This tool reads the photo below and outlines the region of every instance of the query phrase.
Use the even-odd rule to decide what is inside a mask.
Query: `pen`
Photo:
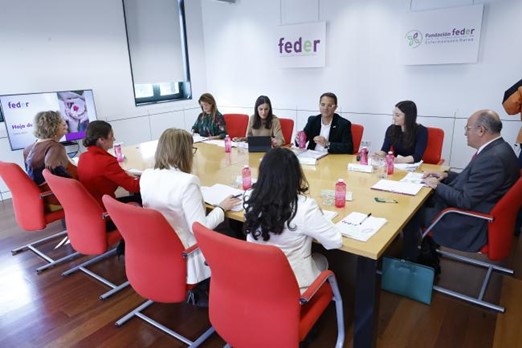
[[[242,196],[243,194],[244,193],[240,193],[232,196],[234,198],[238,198]]]
[[[360,221],[359,225],[362,225],[372,214],[373,213],[369,213],[369,215],[368,213],[366,217],[363,217],[365,218],[361,221]]]

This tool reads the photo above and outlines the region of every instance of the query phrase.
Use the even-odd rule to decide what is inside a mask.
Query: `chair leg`
[[[118,320],[115,324],[116,326],[120,327],[133,317],[136,316],[153,326],[167,334],[177,339],[191,347],[195,348],[202,344],[209,337],[216,331],[212,326],[208,329],[200,336],[194,341],[192,341],[176,332],[170,329],[149,317],[141,312],[147,308],[154,303],[152,300],[148,300],[139,306],[135,309]]]
[[[212,335],[215,331],[215,330],[212,326],[208,329],[191,344],[190,343],[189,348],[194,348],[198,347]]]
[[[334,295],[333,300],[335,301],[337,322],[338,330],[338,334],[335,348],[341,348],[344,346],[345,336],[344,315],[342,299],[338,286],[335,276],[329,276],[328,279]]]
[[[436,250],[443,256],[455,260],[481,267],[487,268],[486,274],[483,280],[481,288],[478,296],[474,297],[463,294],[443,287],[434,285],[433,290],[440,292],[452,297],[456,298],[481,306],[503,313],[505,312],[505,308],[503,307],[483,300],[493,271],[496,271],[512,275],[514,272],[513,270],[483,261],[478,260],[464,256],[441,250]]]
[[[25,251],[29,249],[33,250],[36,246],[44,243],[51,240],[58,238],[67,234],[67,231],[64,231],[57,233],[47,237],[43,238],[31,243],[25,245],[14,249],[11,251],[12,255],[16,255],[18,253]],[[47,260],[50,260],[46,257],[48,256],[44,257],[40,255],[38,256],[40,256]]]
[[[67,276],[77,271],[81,271],[86,274],[97,280],[112,289],[111,290],[101,295],[100,299],[104,300],[129,286],[129,282],[127,281],[119,285],[114,284],[105,278],[90,270],[86,268],[88,266],[98,262],[116,254],[116,249],[114,248],[105,253],[92,258],[85,262],[66,271],[62,273],[62,276]]]
[[[146,302],[139,306],[135,309],[124,316],[117,321],[116,321],[115,325],[119,327],[126,323],[129,320],[139,312],[147,308],[154,303],[152,300],[147,300]]]
[[[116,286],[109,291],[101,295],[99,299],[104,300],[117,293],[122,290],[126,288],[130,285],[129,281],[127,281],[123,283],[117,286]]]
[[[111,250],[105,253],[92,258],[85,262],[66,271],[62,273],[62,276],[67,276],[88,266],[98,262],[115,254],[116,250],[115,249],[111,249]]]
[[[68,255],[62,258],[55,260],[52,261],[47,264],[37,268],[36,271],[39,274],[44,271],[48,269],[71,260],[78,257],[82,256],[83,255],[78,252],[74,252],[74,253]]]

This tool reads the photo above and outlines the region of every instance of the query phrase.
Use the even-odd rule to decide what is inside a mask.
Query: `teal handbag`
[[[434,281],[434,269],[430,267],[408,261],[385,257],[383,257],[382,268],[382,274],[381,283],[382,289],[427,304],[431,303],[433,283]]]

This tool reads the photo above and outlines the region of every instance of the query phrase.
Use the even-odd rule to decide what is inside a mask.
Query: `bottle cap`
[[[344,179],[340,178],[336,181],[339,182],[344,182]]]
[[[249,168],[249,165],[244,165],[243,168]]]

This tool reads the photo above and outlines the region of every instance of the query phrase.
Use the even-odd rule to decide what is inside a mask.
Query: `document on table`
[[[403,177],[400,181],[403,182],[407,182],[417,184],[424,184],[424,180],[423,177],[424,173],[414,172],[409,172],[408,174]]]
[[[299,149],[295,148],[296,149],[292,149],[296,155],[301,165],[316,165],[317,161],[317,160],[328,155],[328,152],[324,151],[306,150]]]
[[[340,231],[342,235],[356,240],[362,241],[366,241],[374,235],[387,221],[385,218],[381,218],[375,217],[370,214],[366,214],[358,212],[352,212],[345,217],[339,222],[336,225]]]
[[[203,142],[208,140],[208,138],[207,137],[203,137],[197,133],[194,133],[193,136],[193,143]]]
[[[394,181],[394,180],[381,179],[374,185],[370,188],[372,189],[391,192],[409,195],[416,195],[420,191],[423,186],[422,184],[419,184],[407,182]]]
[[[231,195],[235,196],[238,195],[240,199],[243,199],[243,195],[244,191],[239,189],[234,188],[230,186],[221,184],[216,184],[209,187],[204,187],[206,186],[201,187],[203,195],[204,201],[209,204],[213,205],[217,205],[223,201],[227,197]],[[230,210],[234,211],[243,211],[243,201],[239,204]]]
[[[395,163],[394,166],[397,169],[407,171],[414,171],[418,169],[423,162],[422,159],[421,161],[414,163]]]
[[[339,214],[336,211],[324,210],[322,210],[324,216],[330,220],[332,220]]]

